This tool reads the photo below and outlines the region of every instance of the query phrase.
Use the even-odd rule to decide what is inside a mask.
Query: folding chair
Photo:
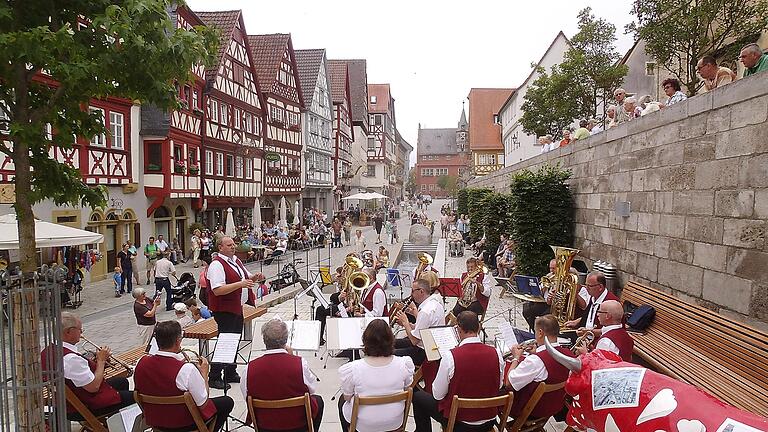
[[[399,402],[405,402],[403,417],[400,427],[389,432],[404,432],[410,410],[412,400],[413,390],[412,388],[408,388],[408,390],[388,396],[362,397],[356,395],[353,400],[353,404],[350,422],[350,426],[349,431],[355,431],[356,429],[359,410],[360,406],[371,405],[380,405]]]
[[[530,415],[542,397],[547,393],[562,390],[567,382],[555,384],[548,384],[541,382],[534,391],[530,398],[520,413],[508,429],[508,432],[523,432],[544,431],[544,426],[551,416],[529,419]]]
[[[465,408],[469,409],[503,407],[498,427],[494,426],[495,431],[500,432],[505,430],[508,416],[512,406],[514,396],[511,391],[505,395],[488,398],[461,398],[454,396],[451,406],[450,416],[449,414],[448,423],[445,432],[453,432],[456,422],[456,417],[457,413],[460,408]]]
[[[142,394],[134,390],[134,398],[138,405],[144,410],[144,404],[163,405],[185,405],[190,413],[197,428],[193,431],[202,432],[212,432],[217,419],[217,415],[213,415],[207,422],[203,419],[199,409],[190,393],[185,391],[183,395],[175,396],[153,396]],[[146,425],[152,428],[153,431],[162,432],[164,429],[150,425]]]
[[[314,431],[311,405],[311,401],[309,393],[305,393],[304,395],[292,398],[276,400],[265,400],[255,399],[250,396],[247,397],[247,404],[250,417],[255,432],[259,431],[255,414],[255,409],[273,409],[288,408],[304,406],[305,410],[308,431]]]
[[[106,425],[106,418],[115,413],[113,412],[108,413],[97,417],[69,388],[65,386],[65,396],[66,400],[83,418],[83,420],[79,421],[84,431],[103,432],[108,432],[108,429]]]

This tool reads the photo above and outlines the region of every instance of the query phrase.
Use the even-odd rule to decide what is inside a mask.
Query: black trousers
[[[475,300],[467,307],[463,307],[457,302],[452,311],[457,318],[460,313],[468,310],[474,312],[479,315],[484,315],[484,311],[479,301]]]
[[[445,428],[449,420],[438,410],[438,403],[431,394],[424,391],[416,391],[413,395],[413,407],[415,427],[415,432],[425,432],[432,431],[431,419],[435,419]],[[459,432],[472,432],[491,431],[496,421],[494,419],[479,425],[471,425],[458,421],[455,424],[454,431]]]
[[[133,283],[133,273],[132,266],[124,266],[122,269],[122,274],[121,285],[120,289],[121,293],[126,292],[126,284],[127,286],[127,292],[130,293],[132,292]]]
[[[410,356],[415,365],[419,366],[425,361],[426,357],[424,349],[412,344],[409,338],[405,337],[406,338],[400,338],[395,340],[395,346],[394,355],[399,356]]]
[[[324,408],[324,401],[320,395],[314,395],[309,396],[316,401],[318,407],[318,411],[313,420],[313,426],[314,432],[319,432],[320,427],[322,420]],[[305,427],[295,429],[287,430],[279,430],[281,431],[270,430],[259,427],[259,431],[264,432],[307,432],[307,428],[305,424]]]
[[[213,397],[210,400],[216,408],[216,412],[217,418],[212,432],[218,432],[226,421],[234,406],[234,400],[228,396]],[[188,432],[197,430],[197,426],[193,424],[185,427],[168,429],[162,429],[166,432]]]
[[[546,303],[540,302],[527,302],[523,304],[522,310],[522,314],[528,324],[530,329],[533,330],[534,328],[535,319],[540,316],[548,314],[550,310],[550,306]]]
[[[172,290],[171,283],[169,278],[162,278],[156,276],[155,279],[156,293],[165,289],[166,293],[166,311],[170,311],[173,307],[172,300]]]
[[[226,312],[212,312],[213,318],[217,324],[219,333],[242,333],[243,329],[243,315]],[[209,380],[220,379],[222,378],[221,372],[224,371],[224,378],[230,377],[236,375],[236,366],[233,364],[225,365],[214,363],[210,365]]]
[[[98,417],[115,412],[124,407],[130,406],[135,403],[133,391],[129,391],[129,382],[127,378],[115,377],[107,380],[107,383],[117,391],[121,400],[118,404],[106,407],[100,409],[92,410],[93,414]],[[67,415],[67,419],[75,421],[81,421],[85,419],[78,413],[76,412]]]

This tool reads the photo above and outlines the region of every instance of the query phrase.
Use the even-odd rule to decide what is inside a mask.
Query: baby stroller
[[[83,288],[82,283],[84,276],[81,269],[77,269],[69,275],[64,281],[63,288],[61,292],[61,299],[62,307],[77,308],[83,304],[80,295]]]
[[[300,277],[296,268],[295,264],[302,262],[301,260],[296,260],[292,263],[287,263],[273,281],[270,282],[270,292],[278,291],[283,288],[291,286],[300,281]]]
[[[190,272],[185,272],[178,278],[176,287],[172,287],[172,303],[183,303],[191,298],[196,298],[195,292],[196,286],[196,282],[194,277]]]

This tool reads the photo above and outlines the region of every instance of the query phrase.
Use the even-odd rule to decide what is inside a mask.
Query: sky
[[[617,49],[622,55],[632,46],[632,37],[624,34],[624,26],[632,20],[630,0],[548,0],[544,1],[496,0],[455,1],[413,0],[366,1],[362,0],[289,0],[275,1],[253,0],[186,0],[191,9],[200,11],[242,9],[248,34],[291,33],[294,49],[325,48],[330,59],[367,58],[368,83],[390,83],[396,106],[397,126],[401,134],[414,148],[410,164],[415,164],[418,127],[432,128],[455,127],[470,89],[474,87],[518,87],[530,72],[532,63],[537,62],[561,29],[569,38],[578,31],[576,16],[583,7],[591,6],[595,15],[606,19],[617,26]]]

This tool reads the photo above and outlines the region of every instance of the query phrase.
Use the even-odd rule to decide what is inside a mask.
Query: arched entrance
[[[187,226],[187,217],[185,208],[180,205],[175,208],[174,214],[174,237],[178,242],[180,250],[181,248],[182,253],[186,253],[186,244],[185,240],[187,236],[186,228]],[[172,244],[172,239],[169,239],[169,244]]]
[[[269,221],[274,222],[276,214],[275,205],[271,198],[262,198],[260,202],[261,206],[261,211],[262,221],[265,222]]]
[[[164,206],[159,206],[153,213],[152,217],[154,224],[154,233],[150,234],[150,236],[154,236],[156,238],[163,235],[167,242],[168,241],[172,232],[171,228],[172,218],[171,214],[168,208]]]
[[[107,273],[114,269],[117,265],[116,253],[121,249],[121,243],[118,234],[118,224],[121,220],[114,211],[110,211],[105,217],[104,244],[104,248],[103,252],[106,257],[107,267]]]

